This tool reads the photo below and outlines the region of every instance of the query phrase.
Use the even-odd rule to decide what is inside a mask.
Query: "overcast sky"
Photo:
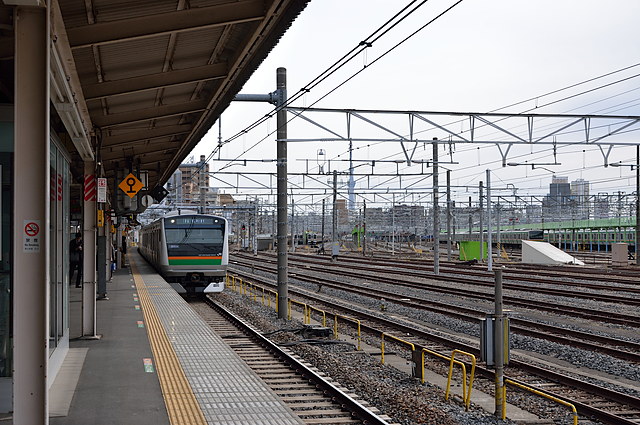
[[[631,0],[586,1],[582,0],[465,0],[379,60],[389,49],[454,4],[455,0],[431,0],[331,77],[295,102],[294,106],[367,109],[476,112],[488,112],[528,99],[535,99],[500,111],[504,112],[640,115],[640,76],[640,65],[640,29],[640,2]],[[405,0],[312,0],[240,93],[267,93],[275,90],[276,67],[286,67],[289,97],[295,94],[409,3]],[[531,166],[501,167],[501,156],[497,146],[459,143],[440,148],[441,160],[458,164],[442,164],[451,170],[455,197],[466,200],[480,180],[485,180],[485,169],[492,170],[492,187],[517,186],[519,195],[547,194],[552,172]],[[591,182],[591,193],[635,190],[635,173],[630,167],[604,168],[603,155],[596,145],[558,146],[555,160],[551,145],[513,147],[509,153],[508,162],[562,163],[544,167],[572,181],[581,177]],[[348,164],[348,145],[342,142],[289,143],[288,171],[317,173],[317,152],[324,149],[333,169],[346,173]],[[219,156],[228,159],[275,159],[275,118],[222,146]],[[269,104],[234,102],[222,116],[222,140],[227,140],[273,109]],[[399,180],[386,177],[357,178],[356,191],[374,186],[381,190],[410,187],[415,201],[432,189],[432,178],[413,176]],[[354,158],[364,165],[364,160],[388,160],[405,158],[398,143],[354,143]],[[254,163],[230,165],[228,161],[211,161],[210,169],[238,172],[275,172],[275,163]],[[225,189],[220,179],[244,187],[243,194],[265,193],[265,189],[249,190],[257,185],[241,177],[218,174],[211,186],[222,186],[222,192],[235,193],[235,189]],[[208,156],[219,142],[217,123],[193,152],[196,161],[202,153]],[[318,132],[296,119],[287,126],[289,139],[318,137]],[[299,191],[306,194],[326,183],[326,178],[290,177],[291,187],[305,187]],[[635,147],[613,148],[608,162],[635,163]],[[420,166],[394,165],[382,162],[375,165],[375,173],[395,172],[420,173]],[[634,125],[619,141],[640,143],[640,125]],[[626,68],[630,69],[548,96],[541,95]],[[345,117],[336,115],[322,121],[343,133]],[[449,135],[436,129],[419,134],[420,139],[445,138]],[[419,147],[415,159],[432,160],[431,147]],[[255,175],[251,178],[275,188],[275,181]],[[522,135],[526,128],[505,124],[510,130]],[[571,96],[607,84],[612,85],[583,95]],[[358,71],[363,71],[327,96],[326,95]],[[360,166],[358,172],[370,171],[372,167]],[[302,197],[300,202],[312,202],[311,197]],[[373,195],[367,195],[368,202],[373,202]],[[376,137],[388,137],[381,132]]]

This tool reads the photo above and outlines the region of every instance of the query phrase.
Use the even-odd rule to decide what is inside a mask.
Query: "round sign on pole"
[[[28,222],[25,226],[25,234],[32,237],[37,236],[39,232],[39,226],[37,223],[33,222]]]
[[[142,197],[141,202],[144,207],[147,207],[153,204],[154,200],[152,196],[148,195],[146,195]]]

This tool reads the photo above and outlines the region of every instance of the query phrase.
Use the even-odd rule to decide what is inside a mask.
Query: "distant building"
[[[589,219],[591,207],[589,187],[589,182],[583,179],[578,179],[571,182],[571,194],[572,198],[576,201],[577,210],[574,218],[581,219]]]
[[[209,188],[209,165],[205,161],[205,155],[200,155],[200,161],[193,163],[187,163],[179,165],[179,170],[181,173],[181,184],[183,196],[183,203],[192,204],[200,203],[200,187]]]
[[[568,180],[568,177],[560,177],[553,175],[549,189],[549,193],[543,200],[543,217],[547,220],[562,220],[565,215],[568,206],[572,203],[571,194],[571,187]]]
[[[338,225],[347,225],[349,216],[347,208],[347,200],[343,199],[338,199],[336,200],[337,219]]]
[[[571,187],[570,191],[571,195],[580,199],[585,199],[589,197],[589,182],[583,179],[578,179],[571,182]]]
[[[218,195],[218,201],[219,205],[232,205],[236,202],[235,201],[232,195],[222,193]]]
[[[209,187],[209,164],[205,162],[205,155],[200,155],[200,161],[196,162],[183,163],[179,167],[172,175],[167,183],[167,190],[169,191],[168,202],[180,205],[199,205],[201,202],[201,188],[204,188],[205,204],[211,204],[217,202],[217,191]]]
[[[552,181],[550,185],[550,189],[549,196],[552,198],[561,200],[563,198],[568,198],[571,194],[571,187],[568,180],[568,177],[558,177],[554,175],[552,177]]]

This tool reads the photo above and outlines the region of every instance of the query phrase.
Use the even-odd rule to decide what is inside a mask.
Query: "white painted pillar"
[[[49,26],[47,9],[36,7],[16,7],[14,16],[15,36],[15,131],[14,193],[13,326],[14,341],[13,350],[13,425],[48,424],[48,389],[47,385],[49,314],[49,192],[50,188],[49,155]]]
[[[96,223],[96,200],[95,195],[96,191],[94,189],[92,200],[84,200],[83,209],[83,273],[82,306],[82,337],[89,338],[97,337],[96,332]],[[84,161],[84,171],[85,185],[89,176],[93,176],[95,180],[95,161]],[[94,188],[96,184],[94,179]]]

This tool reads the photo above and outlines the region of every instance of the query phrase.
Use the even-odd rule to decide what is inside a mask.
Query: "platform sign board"
[[[40,251],[41,241],[42,237],[41,232],[41,227],[40,220],[23,220],[23,252],[28,253],[39,253]]]
[[[105,178],[98,178],[97,181],[97,202],[103,202],[101,203],[107,202],[107,179]]]
[[[125,194],[129,196],[129,198],[133,198],[145,185],[133,174],[131,173],[126,176],[118,186]]]

